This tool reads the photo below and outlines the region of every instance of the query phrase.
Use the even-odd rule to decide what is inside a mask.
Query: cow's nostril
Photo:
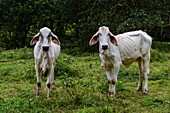
[[[43,51],[48,51],[49,50],[49,46],[43,46]]]
[[[108,45],[102,45],[102,49],[104,50],[108,49]]]

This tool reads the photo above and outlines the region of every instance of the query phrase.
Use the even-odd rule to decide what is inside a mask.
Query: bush
[[[60,78],[64,78],[63,77],[65,78],[65,76],[69,77],[70,76],[74,76],[78,75],[79,71],[79,70],[71,65],[72,59],[71,61],[71,57],[64,56],[59,58],[58,57],[55,67],[55,76],[60,76]]]
[[[151,53],[150,62],[158,61],[159,62],[163,62],[168,61],[168,58],[170,55],[165,53],[165,52],[162,51],[161,53],[158,49],[151,49]]]

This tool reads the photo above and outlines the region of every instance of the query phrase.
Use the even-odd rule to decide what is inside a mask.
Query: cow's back
[[[151,44],[150,43],[151,37],[144,32],[139,30],[140,31],[134,31],[121,34],[120,34],[114,37],[118,38],[117,39],[118,43],[118,47],[122,61],[124,65],[128,66],[135,60],[139,57],[143,57],[143,55],[147,53],[150,47]]]

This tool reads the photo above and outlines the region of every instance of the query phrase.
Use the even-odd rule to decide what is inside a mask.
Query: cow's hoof
[[[135,90],[138,91],[142,90],[142,87],[139,87]]]
[[[39,97],[39,94],[37,94],[36,97]]]
[[[41,95],[40,94],[40,90],[42,89],[37,88],[37,96]]]
[[[110,97],[113,97],[115,95],[111,94]]]
[[[55,90],[55,85],[52,85],[52,89]]]
[[[145,88],[143,91],[143,94],[147,95],[147,90]]]
[[[47,95],[47,98],[50,99],[51,97],[51,95]]]
[[[111,97],[112,97],[116,94],[113,92],[109,91],[110,98]]]

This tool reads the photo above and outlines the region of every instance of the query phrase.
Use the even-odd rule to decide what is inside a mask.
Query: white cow
[[[99,44],[100,58],[102,63],[102,67],[103,67],[107,74],[107,78],[109,83],[109,93],[112,97],[114,93],[115,95],[115,88],[120,67],[121,64],[126,65],[124,66],[128,67],[135,61],[139,62],[138,63],[139,71],[139,80],[137,89],[138,91],[142,89],[143,79],[144,77],[145,79],[145,84],[143,92],[145,94],[147,94],[148,89],[147,87],[148,81],[148,77],[150,70],[149,66],[150,58],[150,51],[152,42],[152,38],[146,33],[140,30],[138,31],[134,31],[121,34],[115,36],[110,32],[108,27],[102,26],[104,27],[100,27],[98,32],[92,37],[89,43],[90,46],[97,43],[99,40]]]
[[[47,81],[46,83],[48,90],[47,96],[49,99],[50,95],[50,87],[54,88],[55,86],[53,85],[54,81],[54,70],[55,62],[59,55],[60,51],[60,42],[57,36],[53,34],[49,28],[45,27],[41,29],[40,30],[33,38],[30,42],[30,45],[32,45],[36,44],[34,48],[35,66],[36,73],[37,77],[37,87],[38,85],[37,91],[37,95],[41,94],[40,93],[41,88],[41,84],[42,80],[41,81],[42,71],[45,74],[47,74]]]

